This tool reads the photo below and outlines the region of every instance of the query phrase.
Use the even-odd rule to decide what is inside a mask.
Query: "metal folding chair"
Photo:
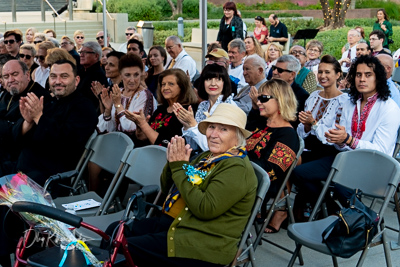
[[[70,203],[88,199],[93,199],[103,204],[99,207],[78,211],[77,212],[77,216],[88,216],[99,215],[101,211],[106,210],[109,208],[110,201],[106,201],[110,196],[109,189],[103,199],[94,192],[87,192],[84,180],[84,174],[89,162],[95,163],[103,169],[113,174],[114,175],[109,188],[114,188],[119,179],[119,175],[122,170],[128,156],[134,147],[132,140],[125,134],[121,132],[113,132],[102,135],[97,135],[91,143],[86,156],[81,164],[77,178],[73,181],[73,189],[85,187],[85,192],[77,195],[73,195],[65,197],[60,197],[53,200],[57,208],[63,209],[62,204]]]
[[[287,248],[280,245],[266,238],[264,234],[264,230],[270,222],[274,212],[283,206],[287,209],[290,223],[294,223],[295,221],[293,211],[293,206],[289,198],[290,192],[288,191],[287,184],[292,171],[296,165],[303,151],[304,147],[304,143],[303,138],[299,137],[300,146],[298,151],[296,155],[296,159],[295,160],[290,167],[284,180],[276,196],[273,200],[271,204],[265,220],[263,224],[260,229],[257,225],[255,225],[257,237],[254,246],[254,251],[260,243],[261,245],[261,240],[265,241],[273,245],[290,253],[294,253]],[[303,265],[303,261],[301,253],[299,253],[299,260],[301,265]],[[282,193],[284,194],[284,197],[281,197]]]
[[[383,219],[385,210],[394,194],[400,178],[400,166],[396,160],[389,156],[381,152],[367,149],[361,149],[352,151],[339,153],[332,164],[331,171],[329,175],[308,222],[304,223],[295,223],[288,226],[288,236],[294,240],[297,244],[296,249],[288,265],[292,267],[302,246],[304,245],[319,252],[332,256],[334,266],[338,266],[336,257],[331,253],[326,244],[322,242],[322,233],[338,216],[330,216],[320,220],[313,221],[319,208],[324,200],[326,194],[331,183],[339,184],[350,189],[358,189],[362,190],[363,194],[373,199],[373,209],[380,215],[379,226],[379,232],[374,236],[370,245],[368,245],[363,251],[356,266],[362,266],[370,247],[380,244],[383,244],[387,266],[391,266],[391,261],[389,247],[386,236],[385,225]],[[380,209],[374,209],[377,205]],[[380,202],[375,200],[381,200]]]
[[[252,237],[250,231],[253,225],[260,207],[261,207],[264,198],[269,188],[270,184],[270,180],[267,172],[258,165],[252,162],[251,162],[257,177],[258,181],[257,194],[255,203],[252,209],[252,211],[241,238],[241,240],[239,244],[237,253],[234,260],[230,266],[236,266],[244,263],[250,261],[253,267],[255,266],[255,258],[254,245],[252,241]]]
[[[166,154],[167,149],[165,147],[154,145],[147,146],[133,149],[128,156],[122,171],[120,173],[114,187],[108,190],[109,195],[103,207],[108,207],[111,203],[111,202],[115,197],[123,179],[129,179],[141,186],[156,185],[160,188],[160,177],[163,169],[167,161]],[[125,210],[110,214],[106,214],[106,210],[98,209],[99,216],[83,217],[84,222],[91,224],[104,231],[106,230],[111,223],[119,220],[124,215]],[[79,229],[77,232],[89,239],[88,243],[95,246],[100,246],[101,238],[94,233],[86,229]],[[159,196],[160,198],[161,190],[157,195],[153,203],[157,203]],[[151,210],[147,215],[151,217]]]

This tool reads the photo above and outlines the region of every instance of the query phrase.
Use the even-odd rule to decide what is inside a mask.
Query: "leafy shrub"
[[[140,0],[108,0],[107,4],[107,8],[110,13],[128,13],[128,20],[130,21],[149,20],[147,21],[161,20],[162,14],[161,7],[157,5],[156,0],[148,0],[144,1]]]
[[[400,15],[400,7],[397,3],[390,1],[384,1],[364,0],[360,0],[356,1],[356,8],[384,8],[387,13],[389,17],[389,19],[398,19]]]

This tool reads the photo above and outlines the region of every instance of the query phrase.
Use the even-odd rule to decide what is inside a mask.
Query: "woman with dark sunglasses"
[[[323,171],[317,171],[327,167],[329,169],[335,157],[339,151],[330,143],[326,140],[325,133],[330,129],[336,129],[336,124],[339,124],[342,113],[343,105],[347,102],[349,98],[347,94],[341,92],[337,87],[338,81],[342,75],[341,67],[336,58],[330,55],[325,55],[321,59],[318,69],[317,79],[323,90],[318,90],[313,92],[306,101],[304,111],[299,113],[299,124],[296,132],[304,139],[305,145],[305,149],[301,156],[300,165],[295,168],[291,176],[291,181],[295,184],[298,189],[295,204],[295,216],[300,220],[306,220],[311,207],[315,204],[320,192],[321,181],[327,178]]]
[[[25,63],[28,67],[31,78],[32,78],[32,72],[39,66],[35,61],[34,63],[34,58],[36,55],[36,50],[34,46],[30,44],[25,44],[21,46],[19,52],[19,60]]]
[[[271,184],[263,203],[261,211],[261,220],[265,219],[267,214],[266,206],[270,198],[276,196],[289,168],[295,159],[299,146],[299,140],[296,132],[289,121],[296,121],[297,103],[296,98],[290,85],[283,80],[274,78],[261,85],[258,91],[258,100],[256,106],[253,101],[253,108],[248,117],[246,129],[252,132],[252,135],[248,138],[246,147],[250,160],[261,166],[269,175]],[[279,231],[282,221],[287,218],[287,212],[280,210],[275,212],[274,216],[270,223],[265,230],[266,233],[275,233]]]

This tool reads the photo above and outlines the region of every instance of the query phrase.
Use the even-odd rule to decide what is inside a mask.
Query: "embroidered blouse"
[[[321,97],[320,94],[321,91],[314,91],[309,97],[306,101],[304,111],[311,111],[313,118],[317,121],[317,126],[316,130],[312,129],[308,132],[305,132],[304,126],[301,122],[297,128],[297,132],[300,137],[304,139],[311,134],[316,136],[323,144],[328,145],[332,145],[332,143],[327,142],[325,136],[325,132],[332,128],[336,129],[335,124],[340,124],[340,119],[342,114],[343,106],[350,99],[346,93],[341,94],[336,97],[328,99]]]
[[[287,171],[295,159],[299,146],[298,136],[292,127],[282,127],[278,128],[266,127],[265,120],[260,120],[260,122],[255,125],[247,125],[247,129],[253,132],[253,133],[247,140],[246,148],[248,152],[248,155],[251,161],[256,163],[268,172],[271,182],[279,180],[282,181],[285,177]]]
[[[103,133],[117,131],[123,132],[131,136],[136,129],[136,124],[132,121],[126,118],[123,110],[117,114],[113,104],[111,112],[111,120],[104,120],[104,114],[101,114],[98,118],[99,121],[97,126],[98,132]],[[121,103],[124,108],[130,111],[137,111],[143,110],[146,116],[148,115],[152,115],[157,105],[157,103],[152,94],[148,89],[137,91],[132,97],[126,97],[121,94]],[[121,87],[121,92],[123,89]]]
[[[357,149],[373,149],[387,154],[392,156],[397,136],[397,132],[400,125],[400,110],[396,103],[391,99],[384,101],[378,98],[376,93],[374,96],[369,97],[363,109],[361,111],[361,98],[357,100],[356,104],[353,104],[350,100],[345,103],[343,107],[343,113],[340,120],[340,125],[345,126],[346,132],[350,134],[355,140],[352,147],[345,145],[335,145],[336,148],[343,151]]]
[[[203,151],[208,151],[208,146],[206,136],[200,133],[198,129],[198,125],[190,128],[186,130],[182,130],[182,131],[187,143],[195,150],[200,148]],[[198,107],[195,117],[197,124],[208,117],[204,114],[206,112],[212,115],[216,108],[220,103],[228,103],[237,106],[237,105],[233,99],[233,93],[224,101],[222,101],[224,95],[220,95],[214,105],[210,108],[210,102],[207,100],[201,102]]]

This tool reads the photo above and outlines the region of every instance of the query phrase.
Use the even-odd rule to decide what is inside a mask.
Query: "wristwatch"
[[[318,127],[318,122],[315,121],[315,120],[310,124],[312,124],[311,129],[312,127],[312,130],[316,131]]]

